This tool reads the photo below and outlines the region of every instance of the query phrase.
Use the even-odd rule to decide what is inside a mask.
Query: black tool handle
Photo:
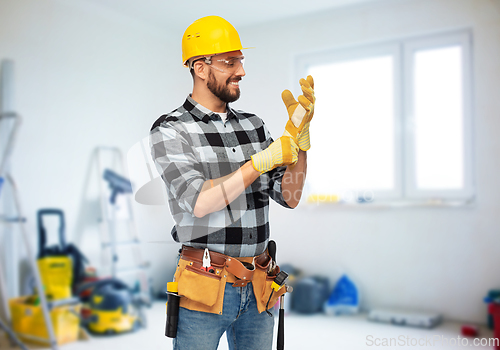
[[[277,350],[284,350],[284,310],[285,309],[281,308],[279,310],[279,322],[278,326],[277,343]]]
[[[59,209],[40,209],[37,213],[37,218],[39,241],[39,258],[42,257],[45,246],[46,246],[47,238],[46,230],[43,223],[43,216],[48,215],[55,215],[59,217],[60,224],[59,229],[59,241],[61,252],[65,250],[66,246],[65,235],[65,227],[64,212]]]
[[[276,261],[276,245],[275,241],[271,240],[268,243],[268,253],[270,257],[271,257],[273,261]]]
[[[171,338],[175,338],[177,333],[178,320],[179,310],[179,305],[180,297],[175,293],[169,292],[167,296],[168,299],[167,306],[166,324],[165,329],[165,336]]]

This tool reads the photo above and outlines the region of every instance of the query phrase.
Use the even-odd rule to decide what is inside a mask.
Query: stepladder
[[[6,235],[13,234],[13,232],[20,232],[23,241],[28,262],[29,262],[33,276],[48,337],[47,341],[50,347],[54,350],[58,349],[57,342],[50,314],[50,310],[46,296],[43,290],[41,277],[26,227],[26,219],[23,213],[18,189],[16,183],[9,170],[10,160],[16,134],[21,124],[21,119],[19,115],[13,112],[4,112],[0,114],[0,133],[5,142],[1,142],[0,163],[0,199],[4,205],[0,208],[9,210],[0,213],[0,226],[5,227],[5,223],[11,226],[16,226],[18,230],[3,230],[0,232]],[[8,284],[19,283],[15,278],[5,279],[1,262],[0,265],[0,299],[6,323],[2,323],[1,327],[9,336],[13,344],[15,343],[25,350],[24,344],[18,339],[11,326],[12,322],[10,311],[9,302]],[[9,197],[5,198],[7,187],[9,190]]]
[[[103,265],[113,278],[121,279],[139,292],[146,302],[150,302],[151,291],[150,280],[148,274],[150,262],[143,260],[142,244],[135,224],[132,203],[132,185],[127,175],[123,154],[118,147],[99,146],[95,150],[95,160],[99,181],[99,190],[100,216],[99,220],[101,239],[101,258]]]

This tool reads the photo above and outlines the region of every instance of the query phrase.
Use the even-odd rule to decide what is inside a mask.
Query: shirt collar
[[[190,114],[206,123],[210,120],[215,120],[219,119],[215,116],[216,113],[211,111],[195,101],[191,96],[191,94],[189,94],[184,103],[183,106]],[[234,117],[238,123],[241,116],[236,112],[227,104],[226,106],[227,116],[227,121]]]

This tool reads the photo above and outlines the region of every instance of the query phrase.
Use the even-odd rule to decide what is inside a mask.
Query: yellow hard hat
[[[192,23],[186,30],[182,39],[182,55],[183,65],[187,67],[187,62],[190,58],[198,56],[204,56],[233,51],[242,50],[243,48],[237,31],[228,21],[218,16],[208,16],[199,19]]]

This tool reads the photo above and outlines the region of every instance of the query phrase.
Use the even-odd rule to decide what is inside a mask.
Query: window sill
[[[325,197],[325,199],[319,200],[315,197],[309,196],[302,207],[313,207],[318,206],[325,207],[329,207],[337,209],[380,209],[403,208],[416,208],[420,207],[427,208],[476,208],[476,203],[475,198],[463,199],[435,199],[421,200],[415,199],[413,200],[397,199],[378,200],[361,202],[349,201],[341,201],[332,197]]]

